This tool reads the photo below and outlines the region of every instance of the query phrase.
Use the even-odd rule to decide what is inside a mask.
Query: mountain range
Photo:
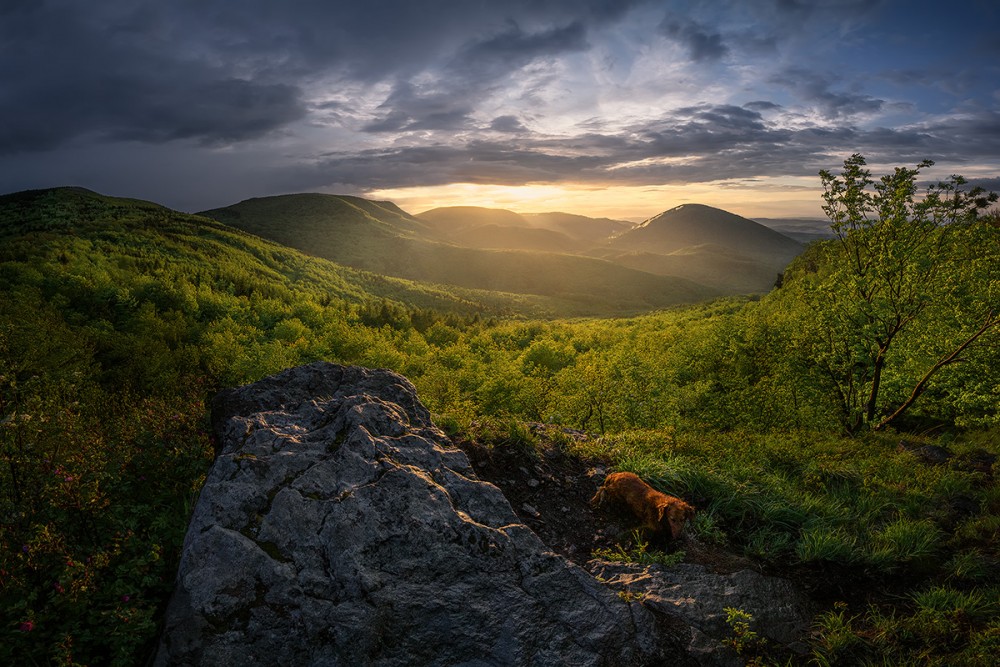
[[[809,243],[813,241],[834,238],[835,234],[831,231],[829,219],[823,218],[753,218],[756,222],[760,223],[793,239],[805,243]]]
[[[650,218],[631,229],[612,237],[597,251],[601,257],[622,265],[660,275],[680,276],[718,290],[725,295],[766,291],[774,284],[777,275],[804,248],[801,243],[756,222],[713,207],[696,204],[684,204]]]
[[[228,207],[204,211],[201,215],[346,266],[422,282],[544,297],[556,300],[564,314],[580,315],[634,312],[725,295],[767,292],[787,263],[803,249],[802,244],[756,222],[709,206],[687,204],[667,211],[636,225],[630,222],[561,213],[518,214],[510,210],[463,206],[437,208],[412,216],[391,203],[316,193],[250,199]]]
[[[429,222],[443,240],[471,247],[535,250],[554,252],[577,252],[585,250],[633,227],[633,223],[605,218],[595,218],[559,212],[520,214],[507,210],[468,206],[435,208],[416,215],[419,219]]]
[[[45,232],[62,225],[78,238],[106,233],[85,224],[88,210],[100,210],[105,224],[135,225],[137,215],[171,222],[166,226],[150,223],[143,228],[142,242],[171,248],[179,232],[206,257],[225,249],[227,263],[258,266],[261,256],[293,258],[297,266],[308,260],[293,251],[313,256],[309,271],[330,274],[325,280],[362,296],[393,299],[446,311],[517,313],[529,316],[624,316],[727,295],[767,291],[787,262],[803,248],[798,242],[745,218],[706,206],[684,205],[639,223],[559,213],[520,214],[505,210],[470,207],[437,208],[414,216],[387,201],[323,194],[296,194],[252,199],[196,215],[181,213],[153,203],[109,197],[80,188],[60,188],[5,195],[7,233],[23,233],[34,228],[25,222],[45,217]],[[248,233],[274,244],[263,250],[245,240]],[[83,212],[77,223],[63,218],[62,209]],[[289,273],[272,261],[266,272]]]

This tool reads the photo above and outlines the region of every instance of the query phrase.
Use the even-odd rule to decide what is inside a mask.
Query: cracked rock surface
[[[807,648],[801,641],[807,635],[812,616],[812,608],[805,596],[788,580],[765,576],[749,570],[742,570],[726,575],[712,573],[703,566],[684,563],[668,568],[657,565],[642,566],[593,560],[586,565],[594,575],[610,586],[640,596],[645,606],[658,614],[675,619],[689,628],[689,640],[684,650],[704,667],[737,667],[744,663],[732,650],[722,648],[721,640],[733,635],[727,623],[725,609],[734,608],[750,613],[754,618],[750,628],[771,644],[784,647],[792,654],[804,652]]]
[[[409,381],[394,373],[320,363],[296,368],[219,395],[212,413],[220,450],[202,491],[185,539],[175,593],[168,610],[155,665],[627,665],[664,664],[658,627],[648,609],[622,599],[578,567],[550,550],[520,521],[498,488],[476,478],[466,457],[432,423]]]

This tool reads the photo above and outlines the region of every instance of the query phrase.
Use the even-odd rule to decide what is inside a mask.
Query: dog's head
[[[659,508],[659,524],[665,528],[669,528],[671,537],[676,540],[683,534],[684,528],[687,521],[693,519],[695,511],[693,507],[684,501],[676,500]]]

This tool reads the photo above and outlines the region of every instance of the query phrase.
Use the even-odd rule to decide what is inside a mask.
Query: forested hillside
[[[387,203],[333,195],[301,194],[248,200],[229,207],[204,212],[205,216],[331,261],[380,274],[445,285],[459,289],[487,290],[519,295],[525,301],[545,305],[544,315],[564,316],[628,315],[718,296],[718,290],[675,276],[656,275],[595,258],[554,251],[559,244],[543,246],[550,252],[541,252],[536,245],[529,250],[492,230],[496,242],[483,245],[480,237],[473,248],[452,242],[461,240],[463,229],[420,220]],[[504,211],[499,220],[518,215]]]
[[[1000,311],[1000,227],[996,214],[979,215],[994,200],[953,180],[917,198],[914,169],[875,183],[856,159],[839,176],[823,175],[835,238],[812,245],[786,271],[781,287],[760,298],[728,298],[621,319],[545,320],[503,316],[526,303],[508,295],[430,287],[340,267],[201,217],[75,189],[24,192],[0,198],[0,600],[0,662],[14,664],[139,664],[147,657],[172,581],[189,511],[212,457],[205,407],[215,391],[315,359],[390,368],[410,377],[441,428],[463,437],[536,455],[529,421],[585,430],[594,436],[584,445],[563,444],[568,454],[600,457],[615,468],[636,472],[697,506],[694,535],[809,585],[821,607],[815,640],[804,659],[820,664],[907,663],[986,665],[994,658],[1000,618],[1000,492],[993,476],[1000,422]]]

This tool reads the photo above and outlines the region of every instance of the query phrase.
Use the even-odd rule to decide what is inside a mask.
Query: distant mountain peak
[[[776,257],[778,261],[786,261],[801,251],[801,244],[794,240],[756,222],[716,207],[693,203],[684,203],[667,210],[648,219],[633,229],[617,236],[611,244],[619,249],[638,250],[668,254],[686,247],[710,244],[754,256]]]
[[[664,211],[644,221],[638,227],[643,227],[660,220],[668,220],[679,217],[690,218],[694,216],[717,219],[722,218],[733,221],[740,220],[751,222],[750,220],[719,208],[697,203],[684,203]]]

